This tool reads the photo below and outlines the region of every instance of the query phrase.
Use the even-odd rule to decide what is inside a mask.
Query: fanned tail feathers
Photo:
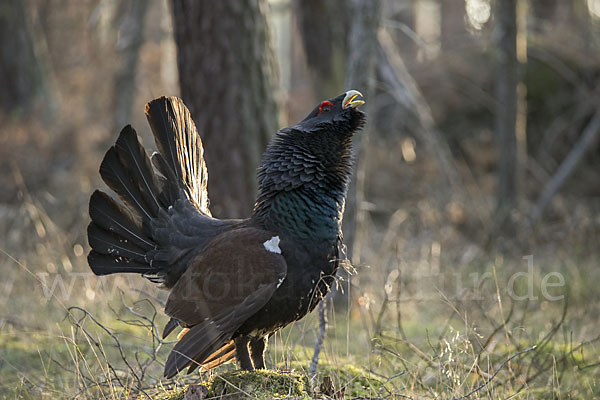
[[[152,280],[164,283],[167,272],[165,263],[155,259],[164,245],[152,226],[160,225],[160,218],[168,218],[170,209],[178,200],[187,198],[200,213],[209,216],[207,187],[207,173],[204,161],[202,144],[188,110],[180,99],[162,97],[149,103],[146,107],[146,114],[154,135],[159,152],[154,154],[151,161],[132,126],[125,126],[115,144],[107,152],[100,166],[100,174],[106,185],[117,194],[122,204],[100,191],[96,191],[91,195],[89,211],[92,220],[88,228],[88,240],[92,249],[88,256],[89,265],[95,274],[102,275],[123,272],[141,273]]]
[[[203,146],[189,111],[180,99],[173,97],[168,98],[162,97],[152,101],[146,105],[146,115],[154,136],[160,155],[152,156],[157,159],[154,164],[164,176],[166,169],[174,172],[176,181],[183,183],[182,187],[188,197],[203,214],[209,215],[207,186],[208,176],[205,162],[203,156]]]

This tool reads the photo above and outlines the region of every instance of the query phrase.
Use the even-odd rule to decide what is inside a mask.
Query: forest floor
[[[365,303],[364,296],[359,297],[349,313],[343,302],[329,310],[328,330],[316,376],[311,379],[309,367],[318,330],[315,313],[272,336],[267,357],[268,365],[279,372],[237,373],[233,364],[224,365],[212,373],[184,375],[168,381],[160,378],[164,362],[173,342],[158,340],[158,331],[166,321],[160,310],[160,298],[142,290],[117,292],[110,298],[86,299],[85,286],[74,284],[71,301],[61,300],[60,284],[56,284],[57,292],[46,301],[43,290],[17,291],[9,308],[23,302],[22,312],[2,316],[0,335],[0,398],[49,399],[67,398],[120,399],[152,398],[163,399],[182,399],[189,385],[205,385],[209,397],[244,398],[305,398],[458,399],[469,398],[502,399],[515,398],[540,399],[595,398],[599,397],[600,341],[595,308],[581,301],[581,291],[570,305],[565,298],[558,301],[510,301],[499,288],[507,286],[497,278],[481,285],[483,298],[456,301],[439,292],[437,298],[402,303],[390,298],[381,302]]]

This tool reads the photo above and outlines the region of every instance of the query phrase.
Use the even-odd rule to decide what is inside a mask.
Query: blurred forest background
[[[0,263],[0,386],[14,397],[41,396],[93,397],[99,392],[126,399],[112,384],[118,377],[127,394],[158,385],[160,372],[136,373],[124,367],[109,334],[83,317],[89,313],[115,331],[125,347],[146,357],[139,368],[165,358],[161,342],[148,349],[155,317],[146,305],[125,306],[146,297],[159,308],[166,295],[135,277],[94,278],[86,264],[87,203],[92,190],[103,186],[98,173],[100,161],[122,127],[131,123],[148,149],[155,149],[143,114],[145,102],[162,95],[180,95],[190,109],[205,144],[212,213],[217,217],[242,217],[250,214],[256,189],[255,170],[269,138],[279,128],[300,121],[319,102],[353,88],[365,94],[369,125],[355,141],[357,164],[344,221],[346,243],[355,271],[351,277],[342,274],[342,290],[328,302],[329,328],[321,357],[322,362],[354,362],[390,383],[392,396],[419,398],[459,398],[486,383],[469,397],[504,398],[521,392],[523,398],[591,398],[598,396],[600,296],[596,283],[600,278],[600,0],[249,0],[245,1],[127,0],[1,0],[0,7]],[[310,359],[314,342],[319,338],[318,319],[313,316],[280,333],[271,352],[271,366]],[[126,323],[132,310],[153,322],[136,328]],[[534,345],[538,347],[508,363],[503,361]],[[102,340],[112,349],[93,351]]]

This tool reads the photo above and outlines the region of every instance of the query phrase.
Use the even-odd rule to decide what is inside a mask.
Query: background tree
[[[36,56],[35,41],[27,11],[27,3],[19,0],[4,0],[0,9],[0,75],[2,79],[2,88],[0,92],[0,108],[7,112],[29,107],[34,99],[43,94],[48,95],[45,91],[45,78],[41,64]]]
[[[275,70],[265,9],[267,5],[266,0],[206,2],[202,1],[172,0],[175,36],[178,49],[178,67],[182,98],[189,107],[203,140],[206,151],[205,155],[210,177],[209,190],[213,215],[221,217],[239,217],[247,215],[251,212],[256,190],[255,170],[259,163],[261,155],[270,137],[277,129],[277,117],[274,82]]]
[[[134,97],[136,93],[136,75],[138,68],[139,55],[144,39],[143,34],[145,23],[145,17],[149,6],[149,2],[145,0],[134,0],[132,1],[124,1],[119,5],[117,13],[119,17],[117,23],[122,30],[117,43],[117,49],[120,55],[120,67],[115,76],[114,97],[114,125],[113,132],[117,132],[130,122]]]
[[[300,0],[294,2],[297,12],[298,27],[301,37],[307,65],[312,73],[313,87],[315,94],[316,100],[329,98],[344,90],[348,44],[347,40],[349,28],[350,14],[350,8],[347,1],[339,0],[326,1],[316,0]]]
[[[496,108],[496,122],[495,129],[497,138],[499,159],[498,164],[497,212],[497,224],[506,228],[510,218],[510,212],[514,206],[516,199],[516,181],[517,153],[516,130],[517,108],[518,63],[517,56],[517,0],[505,0],[496,2],[496,13],[497,23],[495,36],[497,49],[497,57],[495,90],[497,103]]]
[[[366,111],[373,110],[375,89],[375,61],[377,54],[377,35],[380,21],[381,1],[377,0],[355,0],[350,3],[352,17],[348,40],[349,47],[346,77],[346,87],[360,89],[367,100],[367,106]],[[356,240],[360,240],[359,231],[361,223],[364,218],[364,212],[361,208],[364,198],[365,169],[364,162],[361,158],[363,147],[373,126],[371,120],[371,125],[366,127],[353,140],[353,155],[355,160],[354,169],[354,176],[349,188],[344,223],[344,232],[350,260],[355,263],[360,263],[360,253],[354,254]]]

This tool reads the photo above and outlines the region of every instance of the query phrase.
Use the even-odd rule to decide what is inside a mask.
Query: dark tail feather
[[[165,365],[164,374],[165,378],[170,378],[189,366],[196,365],[202,365],[205,360],[224,346],[231,340],[231,336],[219,331],[216,325],[213,321],[207,321],[194,326],[174,347],[169,356]]]
[[[135,262],[130,259],[122,257],[114,257],[111,255],[102,254],[92,250],[88,255],[88,262],[95,275],[106,275],[116,273],[129,273],[150,274],[157,273],[148,264]]]
[[[183,189],[178,185],[169,184],[169,182],[177,182],[177,178],[174,173],[171,169],[167,164],[164,158],[158,152],[154,152],[152,156],[151,160],[156,169],[162,176],[157,176],[158,181],[162,182],[164,190],[163,195],[169,204],[173,204],[176,200],[182,196]]]
[[[110,232],[114,233],[122,238],[126,243],[129,242],[134,244],[142,250],[147,251],[157,248],[150,238],[148,238],[141,234],[142,228],[133,218],[130,213],[116,202],[108,195],[98,190],[91,195],[89,211],[92,220],[98,227]]]
[[[163,330],[162,339],[166,339],[171,332],[177,327],[180,326],[179,321],[174,318],[171,318],[165,326]]]
[[[187,373],[191,373],[200,366],[201,366],[204,371],[207,371],[217,367],[235,358],[236,354],[235,345],[233,341],[231,341],[225,345],[215,352],[206,358],[206,360],[200,364],[197,360],[189,366]]]
[[[208,176],[203,156],[203,148],[202,143],[188,109],[180,99],[175,97],[162,97],[149,102],[146,107],[146,115],[154,135],[155,141],[162,159],[155,165],[167,179],[171,173],[177,178],[171,182],[177,182],[180,188],[184,190],[187,196],[203,214],[209,215],[207,186]]]
[[[158,213],[158,209],[169,205],[162,204],[159,200],[159,190],[149,157],[139,141],[137,134],[133,128],[128,125],[122,131],[115,145],[119,158],[122,164],[129,173],[132,181],[137,187],[146,208],[154,218]]]
[[[118,257],[125,258],[142,263],[146,261],[145,251],[134,244],[123,239],[118,235],[102,229],[97,225],[92,222],[88,227],[88,240],[91,248],[100,254],[110,255],[117,259]]]
[[[130,209],[140,215],[143,221],[147,223],[152,219],[153,215],[146,205],[143,197],[138,187],[132,180],[133,179],[119,159],[117,151],[115,147],[111,147],[107,152],[100,166],[100,173],[104,181],[121,199]]]
[[[98,275],[125,272],[131,272],[149,275],[158,274],[160,269],[153,267],[149,253],[157,249],[157,245],[152,238],[151,229],[151,221],[159,215],[159,209],[166,206],[161,199],[161,189],[149,158],[140,143],[137,134],[131,127],[127,126],[122,131],[115,145],[108,150],[100,166],[100,174],[105,182],[123,201],[125,208],[102,191],[95,191],[90,198],[89,214],[92,220],[88,228],[88,240],[92,250],[87,259],[93,272]]]

